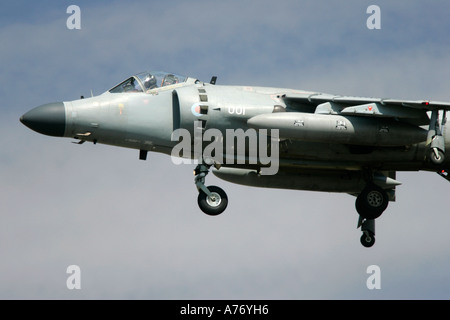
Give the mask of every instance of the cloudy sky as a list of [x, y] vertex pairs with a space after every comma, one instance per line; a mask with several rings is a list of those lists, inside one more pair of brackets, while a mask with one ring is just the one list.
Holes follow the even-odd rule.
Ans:
[[[39, 135], [20, 124], [19, 117], [33, 107], [49, 102], [75, 100], [81, 95], [100, 94], [130, 75], [147, 70], [163, 70], [192, 76], [208, 82], [212, 75], [218, 75], [218, 84], [274, 86], [349, 95], [450, 101], [450, 19], [450, 4], [446, 0], [426, 1], [341, 1], [256, 0], [204, 1], [1, 1], [0, 6], [0, 240], [0, 299], [450, 299], [450, 232], [450, 184], [435, 174], [420, 172], [400, 172], [397, 177], [403, 184], [397, 191], [397, 199], [377, 221], [377, 243], [369, 249], [361, 247], [353, 198], [349, 195], [250, 188], [231, 184], [208, 175], [207, 183], [219, 185], [227, 191], [230, 203], [225, 213], [217, 217], [206, 216], [198, 209], [192, 173], [193, 166], [172, 164], [170, 157], [150, 153], [147, 161], [138, 161], [138, 151], [92, 144], [74, 145], [70, 140]], [[73, 3], [81, 8], [81, 30], [68, 30], [66, 8]], [[81, 269], [81, 290], [68, 290], [66, 268], [77, 264]], [[374, 4], [381, 8], [381, 30], [367, 29], [367, 7]], [[366, 285], [370, 265], [379, 265], [381, 272], [381, 290], [369, 290]]]

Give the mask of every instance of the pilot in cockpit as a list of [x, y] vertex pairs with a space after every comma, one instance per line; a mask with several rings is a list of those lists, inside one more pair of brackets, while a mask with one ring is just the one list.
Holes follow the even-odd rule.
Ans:
[[144, 81], [145, 90], [149, 90], [152, 89], [157, 88], [156, 81], [156, 79], [154, 75], [148, 74]]
[[177, 84], [179, 82], [177, 77], [176, 76], [172, 74], [169, 74], [165, 76], [162, 82], [162, 87], [170, 85]]

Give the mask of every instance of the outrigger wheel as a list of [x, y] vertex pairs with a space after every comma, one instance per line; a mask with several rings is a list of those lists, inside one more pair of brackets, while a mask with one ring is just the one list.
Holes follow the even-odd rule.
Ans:
[[441, 165], [445, 160], [445, 153], [441, 150], [437, 148], [431, 148], [429, 152], [429, 158], [431, 162], [435, 165]]
[[440, 125], [439, 120], [439, 110], [433, 110], [431, 115], [429, 129], [428, 137], [431, 138], [430, 149], [428, 155], [429, 159], [431, 163], [438, 166], [442, 164], [445, 160], [445, 139], [443, 133], [443, 129], [445, 125], [446, 121], [446, 110], [443, 111], [442, 121]]

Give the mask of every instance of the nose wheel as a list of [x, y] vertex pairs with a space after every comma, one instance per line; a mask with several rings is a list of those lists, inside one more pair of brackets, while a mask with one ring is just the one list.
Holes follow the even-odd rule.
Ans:
[[205, 186], [205, 176], [209, 173], [209, 169], [211, 165], [206, 164], [198, 165], [194, 171], [195, 179], [195, 183], [197, 187], [199, 193], [197, 198], [197, 202], [200, 209], [206, 214], [211, 216], [215, 216], [221, 214], [226, 208], [228, 204], [228, 199], [227, 195], [224, 190], [219, 187], [215, 186]]

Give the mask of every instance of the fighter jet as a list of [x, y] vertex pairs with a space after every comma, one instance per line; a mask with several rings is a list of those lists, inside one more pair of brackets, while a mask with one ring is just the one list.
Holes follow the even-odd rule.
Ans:
[[76, 144], [92, 142], [139, 150], [139, 159], [146, 160], [148, 151], [169, 154], [173, 162], [190, 163], [194, 169], [194, 179], [198, 194], [197, 201], [201, 210], [209, 215], [220, 215], [227, 207], [228, 197], [221, 187], [205, 185], [206, 175], [212, 170], [217, 177], [238, 184], [257, 187], [346, 193], [356, 197], [355, 205], [363, 246], [370, 247], [375, 243], [375, 221], [395, 198], [396, 187], [402, 184], [395, 179], [398, 171], [434, 171], [449, 181], [450, 162], [444, 154], [450, 143], [446, 112], [450, 107], [449, 102], [354, 97], [281, 88], [218, 85], [214, 76], [209, 83], [172, 73], [150, 71], [132, 76], [100, 95], [73, 101], [51, 103], [39, 106], [24, 114], [20, 119], [22, 123], [36, 132], [50, 136], [72, 138]]

